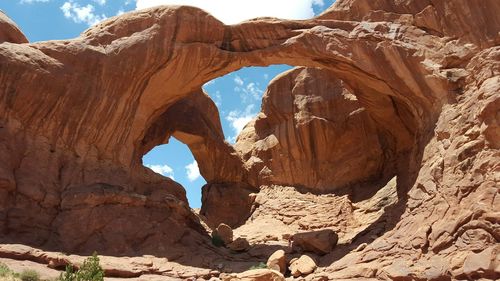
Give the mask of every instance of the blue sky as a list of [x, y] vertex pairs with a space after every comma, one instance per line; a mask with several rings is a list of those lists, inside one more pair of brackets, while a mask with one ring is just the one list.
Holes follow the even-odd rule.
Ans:
[[[263, 16], [271, 16], [292, 19], [306, 19], [318, 14], [331, 5], [335, 0], [0, 0], [0, 9], [15, 21], [31, 42], [39, 41], [74, 38], [90, 26], [110, 17], [138, 9], [164, 4], [182, 4], [200, 7], [208, 11], [227, 24], [233, 24], [243, 20]], [[225, 136], [229, 143], [234, 143], [237, 135], [248, 121], [252, 119], [260, 110], [262, 96], [268, 84], [275, 76], [292, 67], [284, 65], [275, 65], [268, 67], [254, 67], [242, 69], [211, 81], [203, 87], [215, 102], [218, 107]], [[187, 146], [172, 138], [168, 144], [156, 147], [143, 157], [143, 163], [157, 172], [174, 179], [185, 187], [190, 206], [194, 208], [199, 208], [201, 204], [201, 187], [206, 183], [199, 173], [197, 164]]]

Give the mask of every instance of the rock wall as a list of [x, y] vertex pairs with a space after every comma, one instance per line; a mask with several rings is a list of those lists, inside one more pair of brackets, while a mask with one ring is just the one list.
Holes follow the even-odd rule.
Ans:
[[[499, 234], [498, 195], [499, 125], [500, 45], [499, 1], [494, 0], [472, 1], [416, 0], [392, 1], [342, 0], [314, 20], [292, 21], [264, 18], [227, 27], [204, 11], [189, 7], [161, 7], [130, 13], [104, 21], [72, 40], [26, 43], [17, 28], [2, 15], [0, 41], [0, 158], [6, 160], [0, 162], [0, 229], [2, 242], [17, 242], [75, 252], [96, 250], [113, 254], [146, 253], [165, 255], [174, 251], [183, 237], [190, 237], [202, 244], [205, 234], [196, 217], [189, 209], [181, 186], [142, 167], [141, 156], [152, 147], [166, 142], [171, 134], [190, 146], [209, 185], [220, 186], [212, 190], [241, 186], [257, 191], [260, 183], [274, 181], [308, 186], [312, 191], [333, 191], [335, 187], [367, 180], [373, 175], [396, 175], [398, 204], [388, 209], [383, 230], [363, 250], [330, 260], [322, 271], [331, 278], [436, 279], [496, 277]], [[224, 143], [214, 104], [200, 108], [200, 102], [207, 100], [200, 87], [207, 81], [245, 66], [277, 64], [277, 62], [323, 70], [295, 70], [274, 82], [299, 87], [289, 90], [300, 114], [280, 119], [286, 107], [272, 98], [288, 92], [269, 90], [260, 118], [247, 128], [236, 150]], [[277, 161], [276, 154], [297, 155], [316, 150], [301, 148], [302, 142], [319, 131], [326, 134], [337, 131], [336, 127], [316, 127], [316, 117], [352, 117], [358, 107], [365, 109], [358, 119], [376, 134], [379, 144], [370, 142], [371, 155], [383, 162], [355, 175], [308, 172], [312, 180], [262, 173], [261, 166], [284, 174], [312, 165], [300, 166], [289, 156]], [[315, 109], [312, 97], [327, 98], [321, 90], [299, 103], [301, 89], [316, 89], [320, 85], [308, 86], [316, 78], [329, 80], [324, 86], [335, 87], [339, 83], [357, 98], [355, 106], [338, 92], [333, 96], [343, 100], [341, 116]], [[325, 155], [338, 158], [350, 145], [340, 141], [325, 149]], [[302, 133], [277, 133], [295, 120], [300, 120]], [[206, 201], [205, 214], [228, 196]], [[367, 155], [353, 154], [348, 159], [362, 161]], [[273, 146], [270, 135], [275, 135], [279, 145]], [[351, 132], [361, 138], [362, 133], [353, 128]], [[246, 212], [231, 218], [238, 222]], [[255, 144], [267, 138], [264, 146]], [[250, 160], [254, 156], [264, 162]]]
[[376, 124], [367, 111], [360, 104], [356, 97], [344, 87], [344, 83], [326, 70], [311, 68], [297, 68], [279, 76], [272, 81], [263, 97], [262, 109], [257, 118], [244, 128], [235, 145], [236, 150], [241, 154], [249, 174], [249, 179], [254, 186], [269, 185], [274, 184], [304, 187], [320, 192], [330, 192], [352, 184], [370, 180], [374, 181], [382, 177], [384, 166], [390, 159], [385, 160], [382, 144], [383, 140], [379, 135]]

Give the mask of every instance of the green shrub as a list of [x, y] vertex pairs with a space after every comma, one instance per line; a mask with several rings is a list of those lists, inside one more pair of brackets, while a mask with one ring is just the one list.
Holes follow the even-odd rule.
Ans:
[[215, 232], [212, 233], [211, 241], [213, 245], [217, 247], [221, 247], [225, 245], [225, 244], [221, 237]]
[[249, 268], [250, 270], [257, 269], [266, 269], [267, 267], [266, 263], [260, 262], [260, 263]]
[[74, 272], [72, 265], [68, 265], [65, 272], [60, 275], [58, 281], [104, 281], [104, 271], [100, 265], [99, 260], [96, 252], [93, 255], [85, 260], [83, 264], [78, 271]]
[[76, 280], [76, 275], [73, 269], [73, 266], [71, 265], [67, 265], [66, 268], [65, 272], [60, 275], [59, 279], [56, 280], [58, 281], [72, 281]]
[[19, 278], [23, 281], [39, 281], [40, 279], [39, 273], [34, 270], [23, 270], [19, 276]]
[[0, 277], [6, 277], [12, 274], [12, 272], [4, 263], [0, 263]]

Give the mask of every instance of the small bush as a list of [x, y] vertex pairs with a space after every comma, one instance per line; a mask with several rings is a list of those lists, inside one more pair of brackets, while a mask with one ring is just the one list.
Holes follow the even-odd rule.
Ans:
[[12, 272], [4, 263], [0, 263], [0, 277], [6, 277], [12, 274]]
[[104, 271], [100, 265], [99, 260], [96, 252], [93, 255], [85, 260], [83, 264], [78, 271], [74, 272], [72, 265], [68, 265], [65, 272], [60, 275], [58, 281], [104, 281]]
[[251, 267], [250, 266], [250, 270], [257, 269], [266, 269], [267, 267], [266, 263], [260, 262], [260, 263]]
[[66, 268], [65, 272], [60, 275], [59, 279], [56, 280], [58, 281], [72, 281], [76, 280], [76, 276], [72, 265], [67, 265]]
[[23, 281], [39, 281], [40, 279], [39, 273], [34, 270], [23, 270], [19, 276], [19, 278]]
[[99, 257], [98, 259], [97, 253], [94, 252], [93, 256], [90, 257], [85, 260], [82, 266], [77, 272], [76, 274], [78, 279], [76, 280], [95, 281], [103, 281], [104, 279], [104, 272], [102, 268], [99, 263]]
[[221, 247], [225, 245], [225, 244], [221, 237], [215, 232], [213, 232], [212, 235], [211, 241], [213, 245], [217, 247]]

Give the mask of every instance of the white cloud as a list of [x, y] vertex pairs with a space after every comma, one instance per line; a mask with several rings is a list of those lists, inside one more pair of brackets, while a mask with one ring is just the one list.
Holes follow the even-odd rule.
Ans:
[[248, 84], [247, 84], [244, 90], [243, 88], [243, 91], [247, 94], [248, 94], [255, 98], [253, 99], [259, 100], [261, 99], [264, 91], [257, 86], [260, 84], [252, 82]]
[[41, 3], [45, 3], [51, 1], [49, 0], [21, 0], [20, 3], [23, 4], [29, 4], [41, 2]]
[[[240, 93], [240, 97], [241, 97], [243, 102], [246, 103], [247, 101], [247, 97], [248, 95], [252, 96], [255, 100], [260, 100], [262, 97], [264, 91], [258, 87], [261, 85], [257, 82], [251, 82], [245, 85], [244, 81], [240, 76], [236, 75], [233, 81], [238, 85], [234, 87], [234, 92]], [[263, 76], [266, 77], [266, 74]]]
[[234, 81], [237, 85], [241, 86], [245, 83], [244, 82], [241, 77], [240, 78], [237, 74], [234, 79]]
[[234, 24], [246, 20], [258, 17], [262, 17], [266, 16], [287, 19], [307, 19], [314, 16], [313, 5], [324, 6], [323, 0], [250, 0], [162, 0], [136, 0], [136, 8], [139, 9], [161, 5], [186, 5], [199, 7], [207, 11], [226, 24]]
[[222, 99], [221, 94], [219, 90], [217, 90], [215, 94], [215, 103], [219, 108], [222, 104]]
[[197, 161], [195, 159], [194, 161], [186, 166], [185, 165], [186, 171], [186, 173], [189, 180], [190, 181], [192, 182], [196, 180], [201, 176], [200, 173]]
[[66, 2], [60, 7], [65, 17], [72, 20], [76, 23], [85, 23], [90, 26], [98, 23], [106, 18], [105, 14], [98, 15], [94, 13], [95, 9], [93, 5], [89, 4], [85, 6], [79, 6], [81, 5], [71, 0]]
[[126, 12], [121, 8], [117, 11], [116, 16], [118, 16], [123, 14]]
[[228, 141], [234, 143], [236, 139], [236, 138], [248, 122], [249, 122], [254, 118], [257, 113], [254, 111], [255, 105], [251, 104], [247, 106], [243, 112], [236, 110], [230, 111], [228, 115], [226, 116], [226, 120], [230, 122], [232, 128], [235, 133], [235, 135], [227, 138]]
[[313, 5], [316, 5], [322, 7], [324, 6], [324, 4], [323, 0], [314, 0], [312, 1]]
[[174, 172], [172, 168], [170, 166], [166, 165], [144, 165], [149, 168], [155, 172], [162, 175], [170, 178], [173, 180], [175, 180], [174, 176]]
[[106, 4], [106, 0], [93, 0], [94, 2], [102, 6]]

